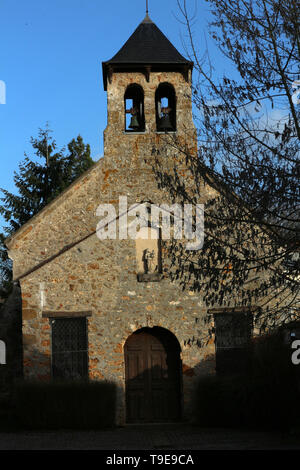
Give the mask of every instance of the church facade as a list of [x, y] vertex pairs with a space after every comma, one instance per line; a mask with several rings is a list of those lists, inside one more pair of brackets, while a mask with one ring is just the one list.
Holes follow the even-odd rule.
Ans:
[[[170, 276], [171, 262], [161, 242], [160, 226], [152, 228], [145, 224], [144, 231], [156, 231], [157, 236], [135, 239], [124, 236], [112, 238], [99, 237], [100, 208], [115, 207], [116, 213], [111, 220], [120, 235], [121, 216], [133, 220], [128, 208], [136, 204], [159, 207], [163, 204], [173, 205], [174, 201], [169, 192], [159, 186], [154, 169], [155, 159], [159, 158], [165, 168], [176, 166], [178, 172], [188, 180], [192, 178], [179, 152], [171, 145], [172, 139], [181, 142], [191, 155], [197, 155], [197, 139], [192, 117], [191, 78], [193, 65], [180, 54], [147, 15], [118, 53], [110, 60], [103, 63], [104, 88], [107, 92], [107, 127], [104, 132], [104, 156], [86, 173], [15, 233], [7, 242], [14, 269], [14, 279], [19, 281], [22, 295], [23, 359], [24, 375], [26, 379], [50, 380], [54, 378], [84, 378], [113, 381], [118, 387], [117, 424], [141, 422], [166, 422], [192, 419], [192, 398], [197, 380], [200, 376], [216, 373], [216, 348], [213, 336], [208, 336], [207, 310], [196, 292], [182, 289]], [[208, 186], [204, 186], [202, 203], [215, 191]]]

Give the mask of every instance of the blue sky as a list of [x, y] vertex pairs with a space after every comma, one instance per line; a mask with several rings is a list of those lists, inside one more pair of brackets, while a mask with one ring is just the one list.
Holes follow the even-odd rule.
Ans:
[[[107, 2], [98, 0], [0, 0], [0, 79], [6, 83], [6, 105], [0, 104], [0, 187], [14, 192], [13, 172], [18, 169], [18, 164], [24, 157], [24, 152], [33, 155], [29, 137], [37, 136], [38, 130], [48, 122], [59, 147], [66, 145], [73, 138], [81, 134], [85, 142], [91, 145], [93, 159], [98, 160], [103, 154], [103, 131], [106, 125], [106, 94], [103, 89], [101, 62], [111, 58], [121, 47], [145, 16], [145, 0], [111, 0]], [[177, 21], [174, 15], [178, 15], [177, 0], [149, 0], [149, 14], [152, 19], [181, 53], [185, 55], [182, 41], [185, 35], [184, 27]], [[198, 35], [200, 52], [202, 43], [204, 50], [207, 33], [208, 7], [204, 0], [198, 0], [198, 19], [194, 28]], [[216, 52], [210, 44], [211, 53], [213, 57]], [[195, 0], [187, 0], [192, 6]]]

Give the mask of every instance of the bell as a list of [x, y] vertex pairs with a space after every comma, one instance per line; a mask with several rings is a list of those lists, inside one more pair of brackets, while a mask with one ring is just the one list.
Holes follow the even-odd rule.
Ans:
[[171, 123], [170, 118], [168, 114], [166, 114], [160, 119], [159, 124], [159, 130], [164, 131], [172, 131], [173, 129], [173, 127]]
[[129, 128], [134, 129], [139, 128], [140, 126], [137, 118], [136, 115], [133, 115], [131, 118], [131, 119], [130, 123]]

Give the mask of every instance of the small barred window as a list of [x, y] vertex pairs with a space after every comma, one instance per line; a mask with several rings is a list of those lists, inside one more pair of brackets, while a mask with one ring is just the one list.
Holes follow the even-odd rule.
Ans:
[[88, 353], [87, 330], [87, 321], [85, 317], [83, 318], [64, 318], [52, 319], [50, 320], [52, 329], [52, 372], [53, 378], [66, 379], [82, 379], [88, 377]]

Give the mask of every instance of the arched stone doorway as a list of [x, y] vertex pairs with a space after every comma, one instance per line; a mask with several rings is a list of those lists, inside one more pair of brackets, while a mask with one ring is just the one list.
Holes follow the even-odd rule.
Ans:
[[141, 423], [145, 422], [149, 423], [178, 421], [181, 417], [181, 371], [180, 346], [175, 336], [166, 329], [158, 327], [151, 328], [142, 328], [131, 335], [127, 340], [124, 347], [125, 361], [126, 393], [126, 419], [127, 423]]

